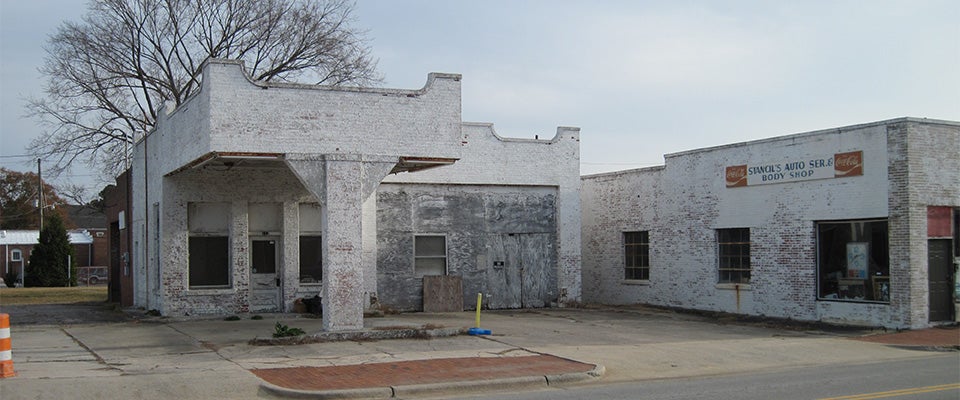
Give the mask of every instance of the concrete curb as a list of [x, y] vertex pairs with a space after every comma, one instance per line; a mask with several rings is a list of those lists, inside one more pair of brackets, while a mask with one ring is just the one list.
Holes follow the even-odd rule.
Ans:
[[271, 395], [285, 398], [304, 399], [345, 399], [368, 398], [388, 398], [393, 397], [394, 390], [390, 387], [359, 388], [353, 389], [327, 390], [320, 391], [292, 389], [272, 384], [268, 382], [261, 380], [260, 387], [260, 391]]
[[458, 394], [487, 392], [494, 391], [513, 391], [543, 389], [552, 386], [561, 387], [567, 385], [579, 384], [598, 379], [604, 375], [606, 368], [602, 365], [595, 365], [591, 371], [553, 375], [520, 377], [470, 381], [462, 381], [366, 388], [330, 390], [303, 390], [287, 388], [272, 384], [261, 379], [261, 391], [271, 395], [285, 398], [338, 399], [413, 397], [440, 395], [454, 392]]
[[437, 395], [454, 392], [459, 394], [471, 392], [487, 392], [496, 390], [501, 391], [542, 389], [548, 387], [548, 383], [544, 376], [527, 376], [523, 377], [471, 381], [449, 382], [427, 384], [401, 385], [393, 387], [394, 393], [394, 397], [418, 397], [432, 395]]
[[553, 375], [546, 375], [545, 378], [549, 386], [559, 386], [576, 384], [598, 379], [604, 375], [605, 371], [605, 367], [602, 365], [595, 365], [594, 369], [590, 371], [579, 373], [572, 373]]

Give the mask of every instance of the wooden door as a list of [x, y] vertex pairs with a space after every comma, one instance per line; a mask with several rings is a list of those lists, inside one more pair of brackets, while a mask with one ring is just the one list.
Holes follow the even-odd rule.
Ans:
[[488, 277], [486, 299], [489, 309], [509, 309], [533, 307], [544, 307], [556, 293], [550, 288], [556, 284], [556, 258], [552, 235], [543, 233], [516, 233], [491, 237], [491, 257], [493, 264]]
[[251, 287], [250, 306], [250, 312], [280, 312], [280, 281], [278, 273], [279, 249], [277, 238], [253, 238], [250, 245], [251, 253], [251, 268], [250, 283]]
[[953, 269], [951, 263], [951, 249], [952, 241], [948, 239], [930, 239], [928, 243], [929, 318], [929, 322], [953, 320], [953, 301], [952, 297], [953, 281]]

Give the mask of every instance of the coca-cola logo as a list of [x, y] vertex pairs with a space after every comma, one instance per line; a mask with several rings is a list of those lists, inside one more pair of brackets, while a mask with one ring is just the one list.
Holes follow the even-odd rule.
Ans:
[[863, 174], [863, 164], [862, 151], [854, 151], [856, 152], [841, 153], [835, 154], [834, 158], [835, 172], [835, 176], [839, 177], [846, 176], [857, 176]]
[[738, 166], [730, 166], [726, 167], [726, 187], [733, 187], [746, 186], [747, 182], [747, 165], [740, 165]]

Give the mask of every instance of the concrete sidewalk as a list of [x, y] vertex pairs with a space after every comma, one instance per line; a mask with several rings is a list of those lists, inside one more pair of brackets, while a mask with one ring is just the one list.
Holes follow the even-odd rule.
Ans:
[[[117, 323], [17, 326], [15, 313], [11, 315], [14, 365], [19, 376], [0, 380], [0, 395], [4, 400], [26, 398], [250, 398], [287, 395], [392, 397], [454, 396], [477, 391], [507, 390], [512, 391], [591, 382], [613, 382], [726, 374], [815, 365], [874, 362], [931, 356], [931, 349], [955, 349], [958, 330], [941, 328], [890, 335], [863, 336], [873, 332], [780, 329], [748, 324], [724, 323], [703, 317], [645, 308], [609, 308], [601, 309], [555, 309], [484, 312], [482, 326], [493, 331], [491, 336], [456, 336], [416, 339], [332, 342], [277, 346], [252, 345], [252, 338], [269, 338], [277, 322], [312, 332], [320, 332], [322, 320], [286, 314], [263, 315], [263, 320], [244, 319], [237, 321], [153, 318]], [[473, 325], [473, 312], [436, 314], [412, 313], [365, 319], [366, 330], [409, 328], [466, 327]], [[338, 383], [324, 386], [320, 376], [340, 376]], [[911, 343], [892, 343], [903, 340], [909, 334]]]
[[[251, 371], [265, 381], [261, 386], [268, 392], [282, 397], [343, 398], [378, 398], [418, 396], [476, 392], [529, 390], [558, 386], [588, 383], [603, 377], [605, 366], [584, 363], [548, 355], [520, 355], [511, 357], [489, 358], [478, 357], [466, 358], [449, 358], [322, 367], [260, 369]], [[850, 340], [893, 345], [921, 350], [960, 351], [960, 329], [953, 326], [895, 333], [862, 336], [859, 331], [839, 337]], [[718, 373], [700, 365], [700, 368], [681, 370], [685, 376], [712, 375]], [[804, 350], [801, 346], [792, 352], [786, 351], [780, 354], [795, 357]], [[675, 362], [690, 362], [686, 358], [676, 357]], [[679, 368], [679, 364], [671, 364], [671, 368]], [[815, 335], [823, 335], [823, 332], [811, 332]], [[753, 346], [765, 343], [754, 341]], [[651, 379], [651, 374], [640, 379]], [[818, 357], [824, 356], [818, 351]]]

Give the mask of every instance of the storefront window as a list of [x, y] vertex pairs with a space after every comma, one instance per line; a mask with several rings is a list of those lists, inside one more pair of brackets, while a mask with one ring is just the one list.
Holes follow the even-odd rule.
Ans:
[[299, 270], [300, 274], [300, 283], [322, 283], [322, 237], [318, 235], [315, 236], [300, 236], [299, 240], [300, 250]]
[[230, 203], [188, 203], [188, 221], [189, 239], [188, 243], [189, 259], [189, 288], [212, 288], [231, 287], [231, 278], [229, 237]]
[[300, 235], [299, 240], [299, 249], [300, 253], [299, 266], [299, 280], [301, 284], [320, 284], [322, 281], [322, 267], [323, 263], [322, 244], [322, 223], [323, 219], [321, 206], [316, 203], [301, 203], [299, 206]]
[[886, 220], [859, 220], [857, 221], [840, 221], [818, 222], [817, 227], [818, 269], [818, 298], [825, 300], [841, 300], [890, 302], [888, 227]]

